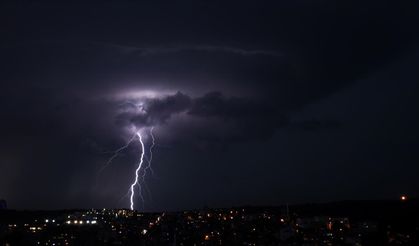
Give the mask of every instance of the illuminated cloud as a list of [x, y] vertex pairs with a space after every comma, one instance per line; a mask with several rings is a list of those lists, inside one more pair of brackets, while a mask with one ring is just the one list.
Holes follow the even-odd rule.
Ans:
[[[116, 117], [116, 125], [123, 127], [129, 126], [134, 129], [140, 129], [144, 127], [156, 126], [169, 123], [170, 119], [175, 115], [182, 114], [185, 119], [186, 128], [197, 119], [206, 123], [201, 124], [200, 128], [202, 133], [198, 136], [209, 141], [213, 141], [218, 138], [228, 139], [238, 141], [256, 138], [265, 138], [273, 134], [276, 128], [285, 126], [287, 121], [284, 115], [273, 105], [267, 102], [262, 102], [246, 97], [227, 97], [220, 92], [215, 91], [207, 93], [202, 96], [193, 98], [181, 92], [156, 98], [145, 98], [133, 99], [130, 101], [117, 102], [119, 105], [119, 111]], [[221, 122], [217, 127], [230, 128], [230, 130], [224, 129], [215, 134], [205, 128], [213, 128], [209, 122]], [[253, 129], [263, 129], [254, 134]], [[207, 135], [203, 134], [207, 131]]]

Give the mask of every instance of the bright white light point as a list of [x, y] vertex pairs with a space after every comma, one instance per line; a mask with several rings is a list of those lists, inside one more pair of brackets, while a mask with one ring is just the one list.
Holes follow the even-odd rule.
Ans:
[[141, 144], [141, 154], [140, 161], [137, 168], [135, 172], [135, 179], [133, 183], [131, 184], [130, 191], [131, 195], [130, 196], [130, 206], [131, 210], [134, 210], [134, 193], [135, 195], [134, 186], [138, 184], [139, 172], [141, 169], [143, 163], [144, 153], [145, 148], [142, 139], [141, 133], [137, 131], [137, 135]]

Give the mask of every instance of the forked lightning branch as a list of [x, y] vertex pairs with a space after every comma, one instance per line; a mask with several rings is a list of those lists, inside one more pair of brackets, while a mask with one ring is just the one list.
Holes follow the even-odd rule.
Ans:
[[[144, 198], [142, 192], [142, 185], [144, 184], [147, 173], [150, 170], [153, 174], [152, 163], [153, 153], [153, 149], [155, 145], [155, 139], [153, 133], [154, 127], [150, 127], [148, 133], [152, 141], [147, 152], [146, 150], [146, 145], [144, 142], [147, 131], [141, 130], [137, 131], [125, 145], [116, 150], [106, 163], [101, 169], [101, 171], [110, 165], [115, 158], [123, 151], [129, 147], [134, 141], [138, 140], [140, 144], [139, 156], [139, 160], [137, 164], [133, 177], [133, 181], [131, 184], [128, 192], [130, 200], [130, 209], [133, 210], [136, 208], [135, 202], [139, 197], [144, 204]], [[146, 156], [146, 152], [150, 153], [148, 157]], [[147, 159], [147, 161], [144, 160]]]

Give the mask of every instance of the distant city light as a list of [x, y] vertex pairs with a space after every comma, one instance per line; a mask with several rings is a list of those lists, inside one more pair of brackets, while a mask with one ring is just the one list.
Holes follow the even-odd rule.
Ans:
[[[84, 213], [75, 212], [71, 219], [66, 219], [63, 223], [57, 218], [58, 224], [51, 224], [54, 220], [50, 218], [41, 221], [49, 223], [41, 226], [36, 222], [23, 224], [25, 232], [30, 237], [41, 241], [40, 245], [69, 245], [86, 236], [94, 238], [96, 234], [89, 235], [85, 234], [86, 229], [90, 231], [99, 230], [105, 230], [116, 236], [120, 245], [127, 245], [130, 239], [126, 239], [128, 234], [135, 232], [137, 237], [131, 240], [154, 240], [157, 234], [154, 232], [162, 230], [158, 240], [164, 243], [169, 243], [174, 237], [182, 243], [192, 238], [201, 241], [195, 245], [203, 245], [212, 242], [220, 246], [231, 236], [238, 240], [246, 239], [247, 234], [255, 239], [274, 231], [277, 227], [276, 223], [261, 224], [257, 223], [258, 218], [276, 218], [273, 213], [247, 214], [241, 214], [233, 211], [234, 217], [229, 210], [218, 213], [214, 211], [204, 213], [200, 212], [191, 212], [174, 215], [167, 220], [164, 214], [144, 214], [144, 220], [136, 224], [122, 216], [115, 220], [115, 213], [123, 214], [124, 212], [108, 210], [107, 216], [102, 219], [99, 227], [93, 224], [98, 224], [98, 217], [90, 217]], [[353, 238], [357, 242], [361, 242], [362, 238], [370, 233], [375, 233], [378, 224], [373, 221], [355, 221], [350, 223], [349, 218], [343, 217], [332, 217], [321, 216], [312, 218], [298, 217], [294, 219], [278, 218], [281, 223], [281, 233], [286, 236], [292, 241], [291, 237], [296, 234], [300, 236], [306, 241], [321, 240], [326, 245], [334, 245], [333, 242], [344, 242], [346, 236], [357, 235]], [[187, 223], [183, 232], [181, 227], [177, 227], [174, 235], [168, 226], [172, 223], [172, 218], [181, 223]], [[9, 232], [18, 235], [23, 231], [18, 228], [21, 224], [8, 224]], [[311, 234], [303, 230], [307, 225], [319, 231], [317, 235]], [[63, 224], [68, 224], [58, 237], [53, 233]], [[242, 245], [257, 246], [256, 242], [248, 239]], [[233, 230], [227, 235], [222, 232], [226, 225]], [[280, 245], [279, 239], [272, 237], [273, 243], [268, 245]], [[238, 223], [245, 224], [244, 230], [234, 226]], [[412, 236], [407, 234], [401, 239], [410, 241]], [[400, 195], [399, 199], [404, 200], [409, 198], [405, 195]], [[195, 238], [197, 228], [200, 238]], [[353, 224], [356, 230], [351, 229]], [[231, 216], [235, 220], [230, 220]], [[353, 245], [362, 245], [358, 243]]]
[[407, 200], [407, 196], [403, 195], [400, 197], [401, 202], [402, 201], [406, 201]]

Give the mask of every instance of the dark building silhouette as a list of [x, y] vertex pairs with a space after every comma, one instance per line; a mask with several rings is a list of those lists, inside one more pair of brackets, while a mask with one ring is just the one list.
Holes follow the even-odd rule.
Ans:
[[6, 200], [4, 200], [0, 199], [0, 210], [3, 209], [7, 209], [7, 205]]

